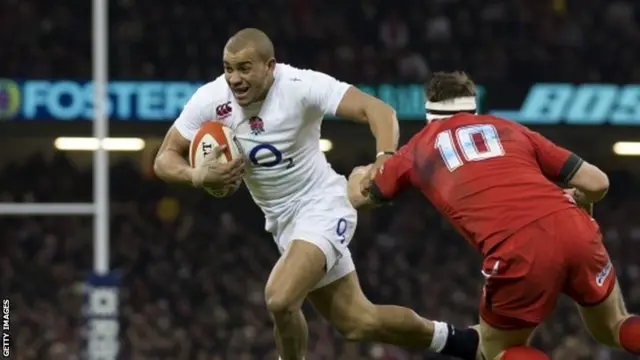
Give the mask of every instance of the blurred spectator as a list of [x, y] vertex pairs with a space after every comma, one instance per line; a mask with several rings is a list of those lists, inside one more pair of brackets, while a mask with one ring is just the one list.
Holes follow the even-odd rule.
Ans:
[[421, 82], [426, 80], [429, 74], [429, 68], [423, 56], [417, 52], [413, 52], [410, 50], [404, 50], [399, 55], [398, 66], [400, 79], [406, 81], [417, 81]]
[[398, 50], [406, 47], [409, 43], [410, 37], [409, 30], [407, 26], [397, 13], [392, 13], [384, 20], [382, 22], [380, 26], [380, 40], [387, 50]]
[[[160, 5], [150, 0], [121, 0], [110, 3], [110, 68], [112, 77], [131, 79], [183, 79], [204, 81], [220, 73], [222, 48], [228, 36], [242, 27], [253, 26], [263, 28], [275, 41], [278, 60], [304, 67], [315, 67], [351, 82], [376, 81], [420, 80], [424, 73], [423, 61], [433, 70], [464, 68], [479, 80], [494, 81], [589, 81], [626, 82], [640, 77], [635, 59], [640, 58], [639, 3], [626, 0], [484, 0], [450, 0], [410, 1], [400, 6], [379, 0], [338, 1], [307, 0], [277, 0], [266, 7], [257, 0], [225, 2], [185, 2]], [[91, 45], [90, 2], [79, 3], [65, 0], [53, 6], [48, 3], [7, 0], [0, 4], [0, 39], [4, 50], [0, 54], [4, 77], [31, 78], [90, 78]], [[398, 64], [408, 61], [398, 50], [411, 54], [411, 66]], [[375, 57], [362, 56], [364, 49], [371, 49]]]

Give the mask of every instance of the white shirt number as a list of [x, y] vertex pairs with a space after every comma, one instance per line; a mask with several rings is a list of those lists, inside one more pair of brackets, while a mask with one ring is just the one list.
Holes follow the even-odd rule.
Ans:
[[[460, 152], [466, 161], [479, 161], [504, 155], [504, 150], [500, 141], [497, 130], [493, 125], [487, 124], [480, 124], [461, 127], [455, 130], [456, 141], [458, 146], [456, 147], [451, 130], [447, 130], [439, 133], [436, 138], [435, 147], [439, 150], [443, 160], [449, 171], [453, 171], [464, 164]], [[480, 136], [485, 145], [483, 149], [478, 149], [473, 136]]]

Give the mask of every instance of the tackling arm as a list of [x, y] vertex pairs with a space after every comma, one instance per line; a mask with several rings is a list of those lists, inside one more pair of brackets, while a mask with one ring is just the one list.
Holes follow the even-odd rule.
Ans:
[[377, 204], [374, 199], [372, 199], [370, 195], [363, 195], [360, 188], [360, 184], [363, 179], [367, 174], [372, 165], [362, 167], [356, 167], [352, 172], [348, 180], [348, 196], [351, 203], [354, 208], [359, 209], [366, 209], [375, 207]]
[[412, 185], [411, 178], [411, 162], [408, 158], [409, 154], [409, 145], [405, 145], [394, 155], [389, 158], [381, 167], [377, 169], [369, 191], [365, 195], [361, 191], [361, 181], [370, 174], [373, 164], [362, 167], [356, 167], [349, 176], [348, 189], [349, 199], [355, 209], [371, 208], [391, 200], [406, 188]]
[[601, 200], [606, 194], [609, 188], [609, 180], [607, 175], [597, 167], [583, 160], [570, 179], [568, 179], [568, 184], [576, 188], [578, 190], [573, 197], [580, 203], [593, 203]]
[[609, 180], [606, 174], [595, 166], [585, 161], [575, 154], [555, 144], [541, 135], [532, 131], [528, 131], [527, 134], [532, 141], [536, 154], [537, 160], [543, 173], [549, 178], [556, 181], [560, 181], [576, 189], [569, 193], [579, 205], [589, 212], [592, 213], [592, 204], [600, 200], [605, 196], [609, 186]]

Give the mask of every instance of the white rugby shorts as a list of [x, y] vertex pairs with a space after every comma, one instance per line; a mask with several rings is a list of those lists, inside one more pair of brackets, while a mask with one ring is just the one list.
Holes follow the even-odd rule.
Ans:
[[301, 240], [309, 242], [321, 249], [326, 258], [327, 273], [314, 289], [323, 287], [353, 272], [355, 268], [348, 246], [355, 232], [357, 224], [357, 212], [351, 205], [346, 195], [314, 196], [308, 196], [294, 201], [289, 208], [274, 219], [267, 219], [267, 230], [271, 232], [281, 255], [293, 240]]

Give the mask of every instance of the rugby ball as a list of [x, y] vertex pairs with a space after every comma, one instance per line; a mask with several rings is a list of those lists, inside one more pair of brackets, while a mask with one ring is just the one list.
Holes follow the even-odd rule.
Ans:
[[[190, 165], [193, 169], [203, 162], [206, 156], [212, 152], [215, 147], [226, 145], [227, 147], [218, 159], [221, 163], [226, 163], [241, 156], [237, 141], [231, 129], [217, 122], [209, 121], [202, 125], [195, 135], [190, 145], [189, 158]], [[205, 188], [206, 192], [215, 197], [225, 197], [233, 193], [239, 186], [241, 182], [237, 184], [223, 188]]]

